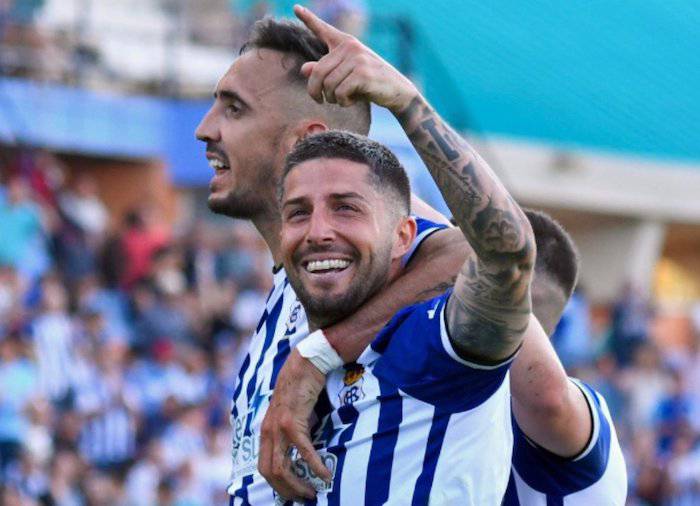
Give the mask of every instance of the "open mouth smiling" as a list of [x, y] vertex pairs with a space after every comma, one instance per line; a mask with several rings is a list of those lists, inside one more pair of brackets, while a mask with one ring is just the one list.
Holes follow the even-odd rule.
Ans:
[[218, 174], [224, 171], [229, 170], [230, 167], [222, 160], [217, 158], [209, 158], [208, 161], [210, 167]]
[[301, 263], [306, 271], [313, 274], [321, 274], [329, 272], [340, 272], [346, 269], [351, 263], [351, 261], [344, 259], [325, 259], [321, 260], [312, 260]]

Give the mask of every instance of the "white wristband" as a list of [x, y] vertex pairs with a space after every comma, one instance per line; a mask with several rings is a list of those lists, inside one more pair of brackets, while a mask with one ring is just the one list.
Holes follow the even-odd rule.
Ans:
[[326, 375], [331, 371], [344, 365], [344, 361], [330, 344], [321, 329], [311, 333], [296, 346], [301, 356], [309, 360], [322, 374]]

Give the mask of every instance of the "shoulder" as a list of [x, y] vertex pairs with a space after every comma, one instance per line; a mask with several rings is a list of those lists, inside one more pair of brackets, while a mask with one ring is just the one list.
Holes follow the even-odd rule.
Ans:
[[[535, 444], [526, 437], [513, 418], [514, 445], [513, 452], [513, 467], [521, 479], [529, 486], [542, 493], [564, 496], [584, 490], [599, 482], [604, 476], [624, 474], [624, 462], [609, 411], [602, 395], [583, 382], [574, 378], [569, 379], [582, 391], [587, 402], [592, 422], [592, 428], [588, 443], [579, 454], [571, 458], [560, 457]], [[612, 487], [622, 487], [626, 480], [623, 476], [615, 476], [610, 482]]]
[[406, 308], [396, 314], [371, 345], [372, 350], [379, 354], [373, 370], [376, 376], [399, 388], [413, 397], [450, 412], [460, 412], [475, 408], [491, 397], [503, 383], [508, 369], [508, 364], [500, 364], [494, 367], [487, 367], [467, 362], [457, 355], [451, 345], [446, 329], [444, 312], [450, 291], [432, 299]]
[[419, 248], [424, 242], [426, 240], [436, 232], [449, 228], [447, 225], [434, 222], [417, 216], [413, 216], [416, 222], [416, 236], [409, 251], [404, 256], [402, 262], [404, 266], [411, 260]]
[[397, 312], [376, 338], [371, 345], [373, 350], [379, 353], [384, 353], [391, 343], [402, 337], [419, 333], [423, 335], [434, 334], [440, 334], [443, 326], [441, 316], [451, 291], [451, 290], [434, 298], [404, 308]]

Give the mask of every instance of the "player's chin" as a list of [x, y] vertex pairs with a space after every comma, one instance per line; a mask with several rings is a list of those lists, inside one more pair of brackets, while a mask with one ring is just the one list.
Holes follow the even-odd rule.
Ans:
[[252, 219], [259, 211], [259, 207], [253, 203], [247, 201], [232, 191], [210, 191], [207, 203], [210, 210], [215, 213], [220, 214], [234, 218], [245, 219]]
[[221, 214], [228, 214], [230, 204], [228, 196], [226, 192], [216, 191], [211, 191], [208, 197], [207, 202], [209, 209], [213, 212]]

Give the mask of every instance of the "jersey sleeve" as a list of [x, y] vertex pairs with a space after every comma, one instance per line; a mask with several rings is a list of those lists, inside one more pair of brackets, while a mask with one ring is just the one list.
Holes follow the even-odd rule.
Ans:
[[415, 217], [417, 227], [416, 236], [408, 252], [403, 257], [402, 262], [402, 266], [405, 266], [413, 257], [415, 253], [424, 240], [426, 240], [429, 236], [438, 231], [448, 228], [447, 225], [433, 222], [429, 220], [418, 217]]
[[512, 461], [513, 467], [520, 477], [532, 488], [542, 493], [563, 496], [580, 491], [597, 482], [603, 475], [607, 467], [610, 454], [612, 422], [609, 417], [609, 412], [603, 406], [604, 400], [588, 385], [575, 379], [570, 378], [582, 391], [587, 402], [592, 419], [592, 429], [588, 444], [579, 455], [571, 458], [560, 457], [537, 445], [528, 438], [513, 419], [514, 444]]
[[504, 382], [512, 358], [492, 366], [481, 365], [464, 360], [454, 351], [447, 332], [445, 317], [445, 307], [451, 291], [424, 303], [414, 305], [399, 312], [377, 337], [372, 344], [372, 349], [381, 355], [374, 366], [373, 371], [376, 376], [392, 384], [413, 397], [433, 405], [442, 410], [453, 413], [465, 411], [476, 407], [488, 399]]

